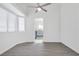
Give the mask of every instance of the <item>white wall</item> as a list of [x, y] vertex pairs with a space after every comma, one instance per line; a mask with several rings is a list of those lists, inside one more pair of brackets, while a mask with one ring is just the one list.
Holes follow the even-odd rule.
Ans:
[[[32, 42], [32, 34], [31, 36], [29, 32], [30, 30], [27, 31], [26, 29], [26, 32], [0, 32], [0, 54], [1, 54], [11, 48], [17, 44], [25, 42]], [[27, 29], [27, 28], [28, 27], [24, 28]], [[30, 29], [29, 27], [28, 29]]]
[[[37, 18], [42, 18], [40, 17], [44, 18], [44, 41], [47, 42], [60, 42], [60, 41], [77, 52], [79, 53], [79, 45], [78, 47], [79, 43], [79, 35], [78, 37], [79, 33], [79, 25], [78, 27], [79, 23], [79, 4], [61, 4], [61, 12], [60, 9], [60, 5], [58, 4], [54, 5], [51, 5], [46, 7], [46, 9], [49, 11], [46, 13], [42, 11], [37, 13], [33, 13], [33, 14], [27, 17], [26, 16], [25, 22], [26, 32], [17, 32], [11, 33], [13, 32], [1, 33], [0, 31], [0, 54], [7, 50], [8, 49], [19, 43], [26, 42], [33, 42], [34, 40], [34, 20]], [[61, 18], [61, 22], [60, 20]], [[61, 39], [60, 37], [61, 35]]]
[[61, 11], [61, 42], [62, 42], [69, 47], [75, 51], [79, 53], [79, 4], [73, 4], [75, 3], [71, 4], [62, 4]]
[[47, 10], [48, 10], [48, 13], [44, 15], [44, 41], [47, 42], [60, 42], [60, 36], [59, 38], [60, 34], [59, 36], [60, 29], [59, 31], [60, 23], [59, 24], [60, 19], [60, 4], [56, 4], [54, 7], [54, 5], [50, 5]]
[[11, 33], [13, 32], [9, 32], [5, 33], [7, 32], [3, 33], [0, 33], [0, 54], [4, 52], [15, 45], [19, 43], [26, 42], [33, 42], [34, 40], [34, 20], [37, 18], [42, 18], [40, 17], [44, 18], [44, 41], [47, 42], [60, 42], [60, 36], [59, 38], [60, 34], [59, 32], [60, 32], [59, 28], [60, 30], [59, 26], [60, 26], [59, 20], [60, 21], [59, 17], [60, 19], [60, 5], [58, 4], [54, 4], [56, 5], [51, 5], [46, 7], [46, 9], [49, 11], [46, 13], [42, 11], [37, 13], [34, 13], [27, 17], [25, 17], [26, 19], [25, 18], [25, 23], [26, 27], [25, 25], [26, 29], [25, 27], [26, 32], [17, 32]]
[[[47, 13], [43, 11], [41, 11], [36, 13], [34, 12], [32, 15], [29, 16], [29, 19], [26, 20], [28, 21], [28, 25], [29, 25], [29, 27], [27, 26], [29, 28], [29, 32], [26, 33], [30, 33], [30, 34], [33, 37], [33, 40], [34, 40], [34, 35], [31, 34], [34, 34], [34, 29], [33, 29], [34, 28], [33, 25], [34, 25], [34, 20], [38, 18], [43, 18], [44, 19], [44, 40], [45, 42], [60, 42], [60, 38], [59, 38], [59, 26], [60, 26], [59, 19], [60, 17], [59, 17], [59, 14], [60, 14], [60, 5], [59, 4], [55, 4], [55, 5], [52, 4], [52, 5], [47, 6], [45, 9], [47, 9]], [[31, 24], [30, 23], [31, 23]], [[30, 28], [29, 27], [30, 27]], [[30, 37], [30, 36], [29, 37]]]
[[[30, 42], [32, 41], [29, 39], [27, 39], [27, 35], [26, 32], [0, 32], [0, 54], [4, 52], [9, 49], [15, 45], [19, 43], [27, 42], [31, 41]], [[0, 6], [1, 9], [3, 7], [1, 6]], [[2, 15], [1, 12], [0, 15]], [[7, 10], [6, 8], [5, 10]], [[1, 11], [1, 10], [0, 9], [0, 11]], [[9, 10], [8, 11], [9, 13]], [[15, 10], [14, 9], [14, 11], [15, 11]], [[17, 12], [16, 11], [16, 13], [17, 13]], [[13, 12], [13, 14], [14, 14], [14, 13]], [[4, 18], [4, 17], [3, 16], [3, 18]], [[26, 23], [26, 20], [25, 21]]]

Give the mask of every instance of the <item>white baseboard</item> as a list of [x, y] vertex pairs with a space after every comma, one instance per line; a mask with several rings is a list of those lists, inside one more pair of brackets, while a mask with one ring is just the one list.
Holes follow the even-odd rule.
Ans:
[[79, 54], [79, 51], [78, 51], [75, 49], [66, 44], [62, 42], [61, 43], [63, 44], [74, 51], [75, 52]]

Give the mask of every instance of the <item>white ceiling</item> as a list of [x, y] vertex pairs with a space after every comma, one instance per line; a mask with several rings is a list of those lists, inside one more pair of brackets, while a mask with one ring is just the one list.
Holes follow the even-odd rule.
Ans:
[[[14, 6], [23, 13], [27, 16], [35, 12], [35, 8], [30, 8], [26, 6], [37, 6], [37, 4], [35, 3], [12, 3], [13, 7]], [[51, 7], [54, 7], [58, 5], [59, 4], [54, 3], [50, 4], [53, 6]], [[43, 7], [48, 10], [50, 8], [47, 7]], [[39, 4], [43, 4], [45, 3], [41, 3]], [[49, 4], [48, 6], [50, 6]]]

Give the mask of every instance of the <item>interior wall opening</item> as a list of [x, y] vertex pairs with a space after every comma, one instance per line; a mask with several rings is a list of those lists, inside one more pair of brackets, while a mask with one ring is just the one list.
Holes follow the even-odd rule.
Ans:
[[37, 43], [43, 43], [43, 39], [44, 41], [43, 36], [44, 36], [43, 33], [44, 28], [43, 23], [44, 19], [42, 18], [37, 18], [33, 21], [36, 21], [34, 23], [34, 27], [35, 31], [34, 29], [35, 33], [35, 38], [34, 42]]

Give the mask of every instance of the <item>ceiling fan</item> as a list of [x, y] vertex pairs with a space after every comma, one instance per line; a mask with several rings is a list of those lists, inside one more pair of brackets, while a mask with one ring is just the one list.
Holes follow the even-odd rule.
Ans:
[[50, 5], [52, 3], [46, 3], [42, 5], [39, 4], [41, 3], [37, 3], [36, 2], [37, 6], [27, 6], [31, 8], [36, 8], [36, 12], [35, 10], [36, 14], [37, 12], [43, 10], [45, 12], [47, 12], [47, 10], [42, 7], [44, 7]]

